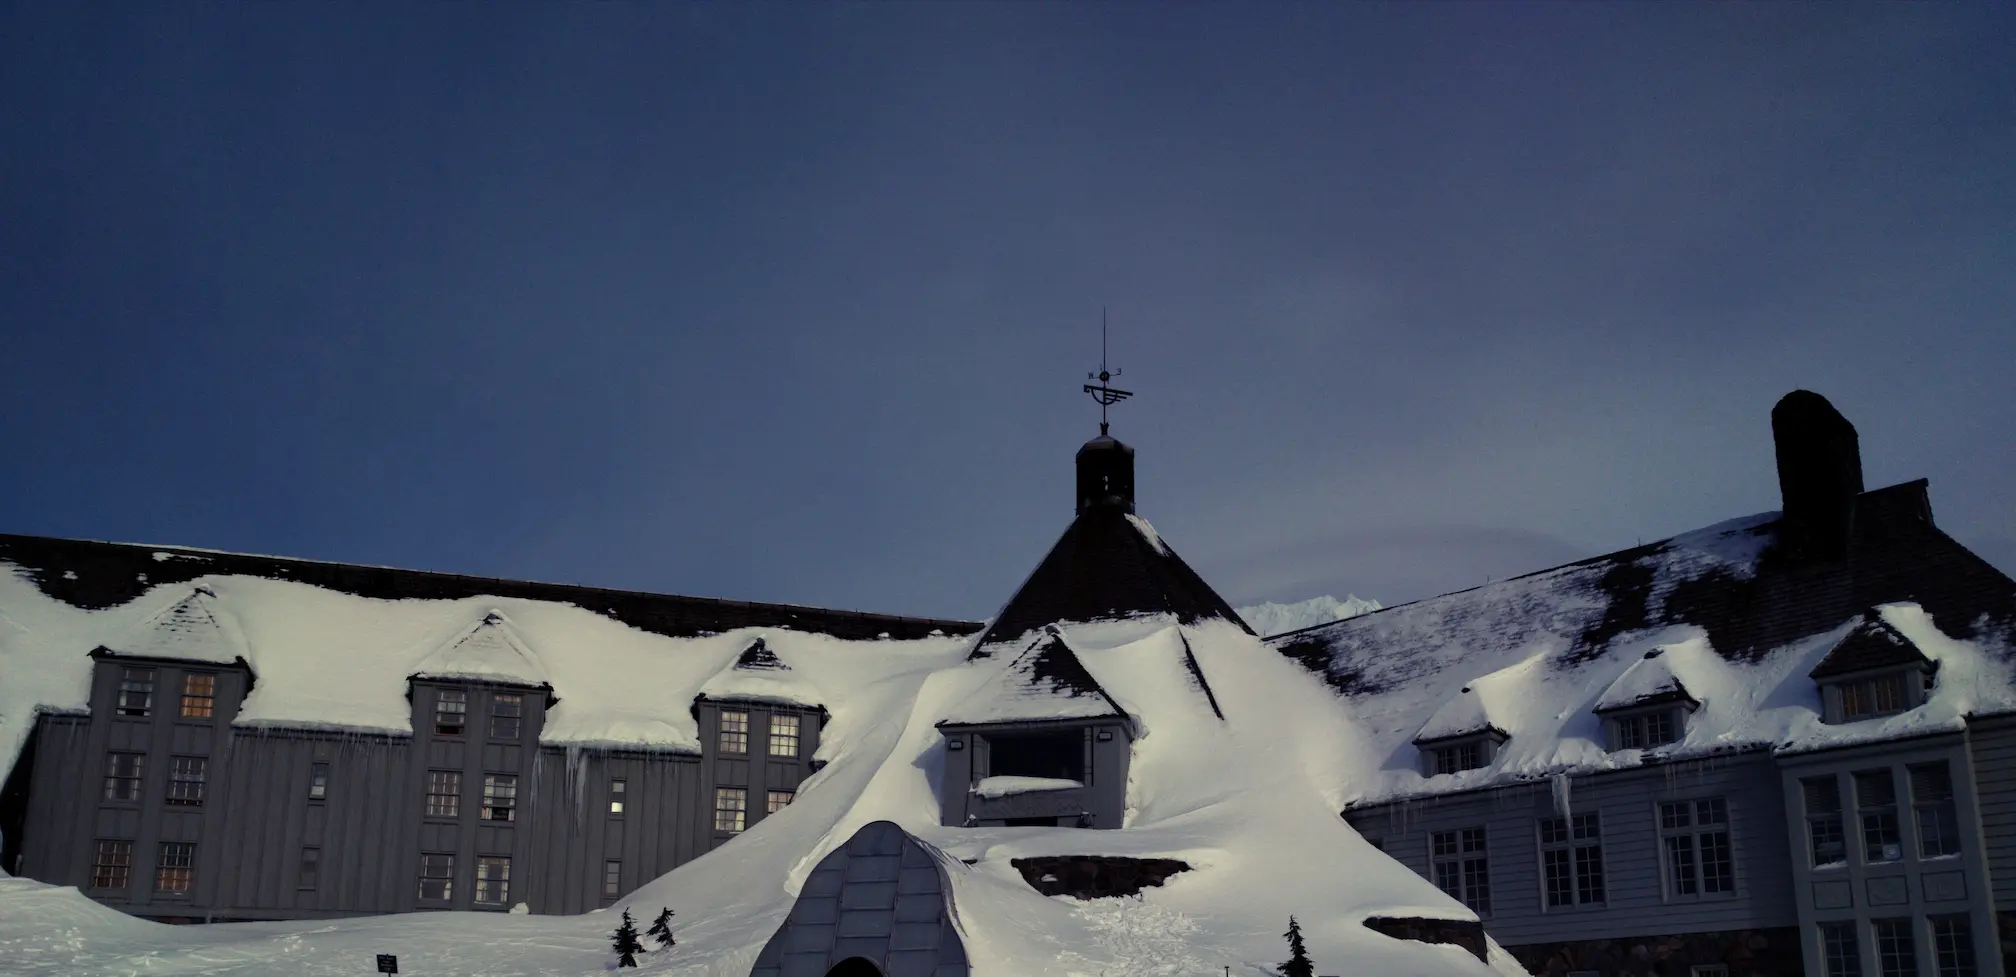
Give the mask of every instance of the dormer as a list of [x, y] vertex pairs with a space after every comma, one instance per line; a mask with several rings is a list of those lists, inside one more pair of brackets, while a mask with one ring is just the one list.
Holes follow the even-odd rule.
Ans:
[[492, 609], [476, 624], [458, 633], [427, 656], [408, 677], [413, 727], [419, 739], [536, 745], [548, 709], [558, 702], [542, 661], [501, 611]]
[[1906, 712], [1924, 703], [1933, 688], [1937, 665], [1917, 645], [1882, 618], [1878, 612], [1868, 612], [1823, 658], [1809, 675], [1818, 684], [1822, 700], [1822, 720], [1829, 724], [1849, 723]]
[[735, 661], [708, 679], [696, 694], [691, 710], [702, 735], [702, 756], [731, 759], [753, 757], [804, 764], [808, 773], [824, 765], [812, 759], [828, 714], [820, 690], [776, 654], [760, 636], [739, 653]]
[[1678, 742], [1685, 737], [1687, 721], [1701, 705], [1674, 669], [1678, 656], [1668, 656], [1669, 649], [1661, 647], [1647, 652], [1606, 689], [1593, 710], [1602, 721], [1607, 750], [1653, 749]]
[[1412, 742], [1420, 751], [1423, 776], [1431, 777], [1485, 767], [1495, 762], [1499, 750], [1510, 738], [1510, 734], [1492, 722], [1487, 705], [1474, 684], [1464, 687], [1433, 714], [1417, 733]]

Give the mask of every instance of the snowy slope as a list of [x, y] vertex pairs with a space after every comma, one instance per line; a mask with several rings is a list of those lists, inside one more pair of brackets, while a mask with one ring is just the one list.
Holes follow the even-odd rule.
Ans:
[[1360, 598], [1353, 594], [1341, 599], [1326, 595], [1288, 604], [1268, 602], [1237, 608], [1237, 613], [1261, 637], [1270, 637], [1334, 622], [1381, 609], [1383, 605], [1379, 601]]

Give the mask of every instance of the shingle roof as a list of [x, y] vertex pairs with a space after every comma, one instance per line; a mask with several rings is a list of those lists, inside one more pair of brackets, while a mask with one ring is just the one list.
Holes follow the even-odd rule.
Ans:
[[1869, 614], [1834, 646], [1817, 666], [1809, 673], [1809, 677], [1819, 679], [1869, 669], [1900, 665], [1929, 664], [1931, 660], [1910, 639], [1876, 615]]
[[1082, 663], [1063, 637], [1053, 632], [1041, 633], [1001, 671], [950, 710], [943, 723], [954, 724], [1118, 717], [1126, 714]]

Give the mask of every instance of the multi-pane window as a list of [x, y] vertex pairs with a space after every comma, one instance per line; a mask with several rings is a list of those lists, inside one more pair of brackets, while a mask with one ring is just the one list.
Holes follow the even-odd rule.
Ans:
[[1906, 697], [1905, 677], [1900, 673], [1839, 683], [1843, 721], [1849, 721], [1897, 713], [1905, 709]]
[[1433, 832], [1431, 836], [1431, 858], [1434, 880], [1438, 887], [1476, 912], [1487, 915], [1490, 911], [1490, 890], [1485, 828], [1477, 827], [1451, 831]]
[[502, 904], [508, 901], [509, 893], [510, 859], [505, 857], [484, 856], [477, 859], [475, 902], [482, 904]]
[[140, 799], [142, 779], [144, 774], [145, 755], [136, 753], [113, 752], [108, 754], [108, 760], [104, 796], [106, 800], [136, 801]]
[[454, 818], [459, 816], [460, 788], [460, 772], [435, 770], [428, 773], [425, 813], [428, 817]]
[[121, 668], [121, 678], [116, 705], [116, 714], [122, 716], [146, 717], [150, 715], [155, 675], [154, 669], [138, 668]]
[[766, 814], [774, 814], [790, 804], [795, 797], [795, 790], [773, 790], [767, 791], [766, 802]]
[[213, 717], [215, 696], [216, 678], [215, 674], [185, 674], [180, 702], [180, 719], [208, 719]]
[[1845, 863], [1847, 859], [1841, 797], [1837, 778], [1830, 776], [1803, 779], [1801, 783], [1813, 866], [1818, 867]]
[[609, 815], [621, 815], [625, 811], [627, 796], [627, 782], [622, 779], [611, 779], [609, 787]]
[[1902, 858], [1902, 851], [1894, 776], [1888, 768], [1856, 772], [1853, 777], [1856, 804], [1865, 860], [1872, 863], [1897, 861]]
[[605, 860], [605, 866], [602, 887], [602, 895], [605, 900], [613, 900], [621, 894], [621, 860]]
[[127, 840], [99, 840], [96, 844], [92, 873], [92, 886], [98, 889], [126, 889], [129, 884], [132, 862], [133, 841]]
[[1659, 805], [1661, 842], [1665, 856], [1669, 896], [1687, 898], [1731, 893], [1735, 890], [1733, 856], [1729, 832], [1726, 802], [1721, 797], [1688, 801], [1663, 802]]
[[311, 772], [308, 797], [312, 800], [326, 800], [329, 783], [330, 764], [326, 762], [313, 762], [311, 766]]
[[745, 711], [734, 711], [724, 710], [720, 712], [718, 750], [723, 753], [748, 753], [749, 722], [749, 713]]
[[1670, 744], [1676, 740], [1672, 711], [1662, 710], [1657, 712], [1639, 715], [1616, 718], [1620, 749], [1634, 749], [1647, 748]]
[[769, 720], [769, 736], [768, 751], [771, 756], [786, 757], [798, 757], [800, 749], [800, 717], [792, 714], [772, 714]]
[[419, 884], [419, 898], [423, 900], [444, 901], [452, 899], [455, 855], [447, 853], [423, 853]]
[[172, 806], [198, 806], [203, 802], [207, 761], [204, 757], [179, 757], [171, 757], [165, 802]]
[[1879, 977], [1917, 977], [1915, 946], [1912, 929], [1912, 920], [1908, 918], [1873, 920], [1872, 927], [1877, 957]]
[[435, 715], [435, 734], [440, 735], [448, 735], [459, 736], [464, 732], [467, 715], [467, 692], [462, 690], [440, 690], [437, 695]]
[[1928, 922], [1933, 943], [1934, 959], [1937, 977], [1977, 977], [1977, 973], [1970, 919], [1966, 914], [1928, 917]]
[[484, 777], [484, 785], [482, 819], [489, 821], [514, 821], [517, 791], [517, 777], [513, 775], [501, 775], [491, 774]]
[[191, 843], [165, 842], [160, 844], [155, 879], [155, 889], [160, 892], [175, 893], [188, 893], [193, 884], [195, 845]]
[[1430, 751], [1435, 775], [1449, 774], [1471, 769], [1479, 768], [1485, 765], [1483, 744], [1476, 741], [1437, 747]]
[[320, 849], [315, 847], [304, 847], [301, 851], [297, 887], [304, 890], [315, 890], [319, 885]]
[[1547, 818], [1540, 821], [1545, 898], [1548, 908], [1604, 903], [1606, 897], [1599, 817], [1594, 813], [1574, 815], [1570, 818]]
[[1843, 922], [1819, 923], [1825, 977], [1862, 977], [1861, 961], [1856, 933], [1856, 922]]
[[1957, 810], [1948, 765], [1942, 761], [1907, 767], [1921, 856], [1927, 858], [1958, 854], [1961, 850]]
[[489, 734], [492, 739], [509, 740], [517, 740], [520, 735], [523, 700], [520, 694], [497, 693], [492, 696]]
[[739, 832], [745, 830], [747, 809], [747, 792], [745, 788], [733, 787], [717, 787], [716, 797], [714, 829], [718, 832]]

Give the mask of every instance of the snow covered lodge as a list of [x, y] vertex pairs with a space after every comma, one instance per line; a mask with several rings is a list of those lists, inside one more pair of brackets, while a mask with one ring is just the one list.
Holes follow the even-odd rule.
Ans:
[[1077, 900], [1113, 900], [1116, 915], [1158, 913], [1152, 932], [1228, 959], [1265, 959], [1292, 911], [1318, 951], [1368, 974], [1547, 974], [1553, 977], [1990, 977], [2016, 969], [2016, 583], [1936, 529], [1924, 480], [1865, 490], [1855, 429], [1820, 396], [1796, 391], [1772, 412], [1782, 508], [1548, 570], [1262, 640], [1135, 510], [1133, 449], [1103, 434], [1078, 450], [1073, 521], [993, 621], [963, 622], [651, 594], [141, 545], [0, 535], [0, 869], [154, 920], [191, 921], [317, 919], [430, 910], [574, 914], [677, 891], [689, 916], [748, 943], [751, 977], [1129, 972], [1126, 960], [1083, 956]]

